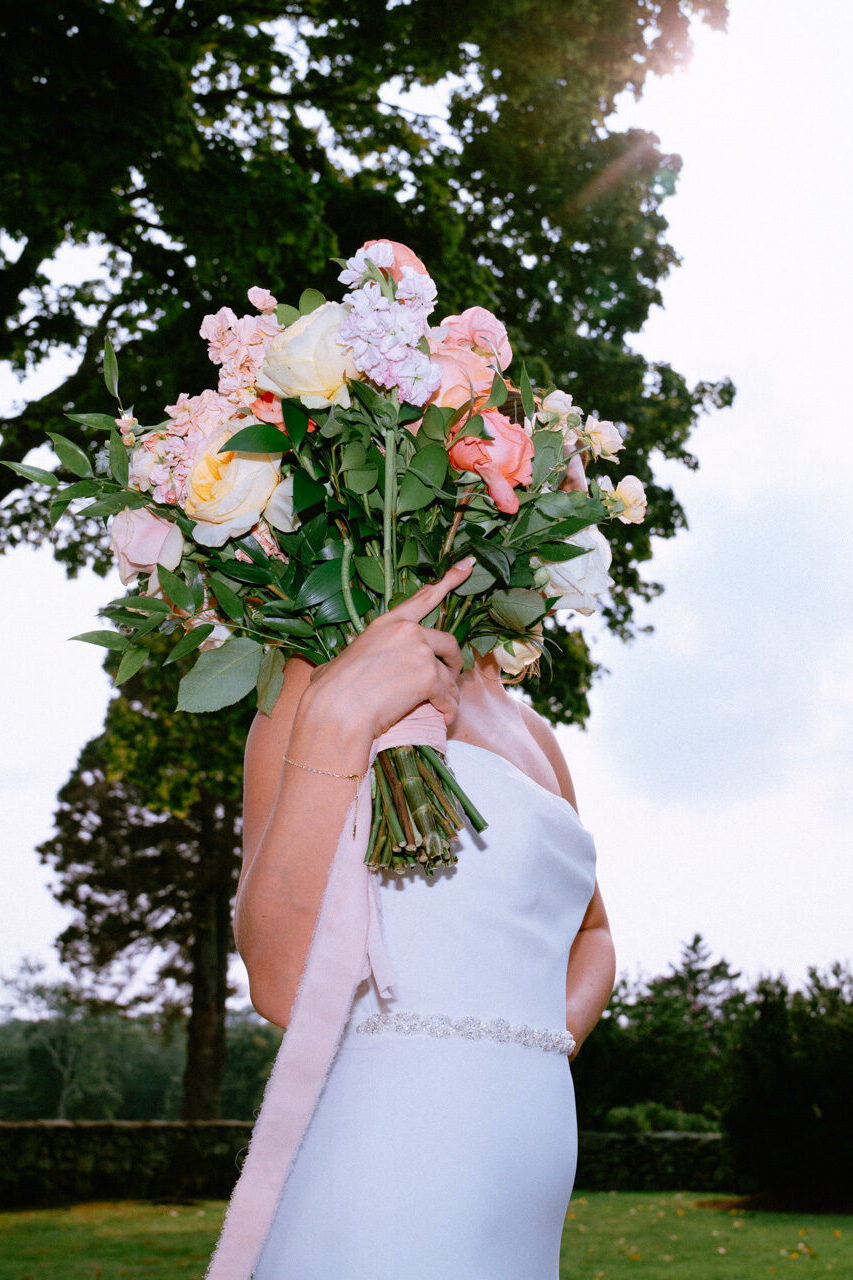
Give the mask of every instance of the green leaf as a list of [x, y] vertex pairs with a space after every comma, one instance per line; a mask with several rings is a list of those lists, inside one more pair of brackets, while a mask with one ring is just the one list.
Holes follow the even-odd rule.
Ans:
[[308, 432], [309, 420], [308, 415], [301, 405], [291, 400], [283, 400], [282, 405], [282, 410], [286, 435], [294, 448], [299, 448]]
[[[317, 606], [313, 613], [315, 627], [348, 622], [350, 618], [341, 592], [329, 597]], [[371, 602], [364, 592], [357, 587], [352, 590], [352, 600], [357, 613], [361, 615], [367, 612], [372, 606]]]
[[204, 623], [189, 629], [174, 646], [163, 662], [164, 666], [179, 660], [196, 650], [210, 635], [214, 629], [215, 623]]
[[195, 602], [193, 590], [179, 577], [162, 566], [158, 566], [158, 577], [165, 596], [179, 609], [190, 614], [195, 612]]
[[275, 309], [275, 317], [279, 324], [288, 327], [301, 317], [298, 309], [288, 304], [281, 303]]
[[324, 562], [309, 573], [297, 595], [295, 605], [297, 610], [313, 609], [341, 591], [341, 573], [340, 558]]
[[[512, 568], [512, 560], [505, 550], [483, 538], [469, 536], [469, 546], [482, 564], [507, 586]], [[470, 548], [464, 547], [465, 552]]]
[[105, 346], [103, 360], [103, 371], [105, 384], [109, 392], [118, 399], [118, 371], [116, 355], [109, 334], [105, 339]]
[[401, 404], [398, 416], [398, 423], [403, 426], [417, 421], [423, 416], [424, 412], [423, 407], [404, 403]]
[[25, 479], [37, 483], [41, 483], [53, 488], [57, 487], [60, 482], [55, 473], [27, 464], [4, 461], [1, 463]]
[[124, 487], [128, 484], [129, 468], [129, 460], [127, 448], [124, 444], [118, 431], [113, 428], [110, 433], [109, 454], [111, 474], [117, 483]]
[[526, 366], [523, 364], [519, 384], [519, 390], [521, 395], [524, 412], [527, 418], [532, 419], [535, 412], [535, 404], [532, 387], [527, 373]]
[[111, 431], [115, 429], [115, 418], [109, 415], [97, 413], [87, 414], [74, 414], [68, 413], [64, 415], [70, 420], [90, 428], [90, 429]]
[[588, 548], [583, 548], [568, 542], [548, 542], [537, 545], [536, 553], [543, 562], [557, 562], [566, 561], [586, 552]]
[[397, 560], [397, 568], [413, 567], [421, 563], [422, 560], [426, 559], [431, 561], [431, 557], [425, 554], [421, 546], [416, 538], [410, 536], [406, 538]]
[[127, 638], [112, 630], [98, 630], [83, 633], [70, 637], [70, 639], [100, 646], [111, 650], [122, 651], [128, 647], [129, 642]]
[[273, 561], [267, 561], [265, 566], [234, 559], [227, 561], [227, 567], [226, 571], [228, 576], [242, 583], [261, 585], [268, 585], [275, 581], [276, 576], [272, 566]]
[[471, 416], [459, 429], [454, 439], [459, 441], [463, 438], [476, 438], [493, 439], [492, 435], [488, 430], [481, 414], [477, 413]]
[[359, 577], [366, 586], [380, 595], [384, 593], [384, 574], [382, 564], [372, 556], [355, 556], [353, 561]]
[[257, 705], [259, 711], [267, 716], [271, 715], [282, 689], [285, 660], [281, 648], [275, 647], [264, 652], [261, 662], [257, 683]]
[[82, 478], [89, 478], [93, 476], [93, 471], [90, 460], [84, 451], [72, 441], [61, 435], [51, 432], [47, 432], [62, 466], [73, 474]]
[[326, 302], [324, 295], [316, 289], [308, 288], [301, 293], [299, 301], [299, 311], [302, 315], [309, 314], [314, 311]]
[[64, 512], [72, 501], [77, 498], [90, 497], [97, 493], [100, 487], [99, 481], [94, 479], [76, 481], [58, 490], [50, 505], [50, 519], [53, 524]]
[[448, 431], [448, 423], [453, 411], [440, 408], [431, 404], [427, 409], [417, 436], [419, 448], [421, 440], [439, 443], [446, 442]]
[[247, 637], [234, 637], [220, 647], [201, 654], [193, 668], [180, 682], [177, 709], [197, 713], [211, 712], [239, 701], [253, 689], [257, 682], [263, 651], [261, 646]]
[[502, 376], [496, 373], [494, 377], [491, 390], [488, 401], [484, 407], [488, 408], [495, 407], [499, 407], [504, 404], [508, 396], [508, 389]]
[[526, 631], [537, 621], [544, 616], [547, 610], [546, 602], [540, 593], [522, 588], [512, 588], [506, 591], [495, 593], [489, 602], [489, 610], [492, 617], [500, 624], [513, 630]]
[[116, 673], [114, 684], [118, 685], [135, 675], [144, 664], [149, 655], [149, 649], [144, 645], [128, 647], [123, 654]]
[[434, 490], [425, 484], [415, 475], [413, 471], [409, 470], [404, 477], [399, 487], [397, 503], [397, 514], [419, 510], [428, 505], [434, 498]]
[[363, 443], [359, 440], [350, 440], [343, 448], [341, 456], [341, 466], [343, 470], [358, 469], [363, 468], [367, 461], [367, 451]]
[[429, 444], [417, 452], [412, 460], [409, 471], [426, 483], [430, 483], [439, 488], [443, 485], [448, 469], [448, 455], [446, 449], [440, 444]]
[[532, 470], [532, 487], [537, 488], [545, 482], [551, 472], [562, 461], [564, 450], [564, 443], [561, 433], [557, 432], [540, 430], [535, 432], [533, 437], [535, 452]]
[[238, 431], [219, 448], [220, 453], [228, 451], [263, 454], [282, 454], [288, 445], [280, 428], [272, 424], [255, 421], [250, 425]]
[[321, 502], [325, 502], [326, 492], [325, 487], [310, 476], [307, 472], [300, 468], [294, 471], [293, 498], [294, 512], [299, 513]]
[[123, 490], [122, 491], [109, 493], [82, 509], [79, 514], [88, 518], [107, 516], [127, 508], [137, 509], [147, 505], [149, 500], [146, 494]]
[[346, 471], [346, 486], [349, 491], [357, 495], [368, 493], [375, 488], [378, 480], [378, 469], [374, 466], [358, 469], [354, 468]]
[[478, 562], [474, 567], [466, 580], [455, 588], [455, 594], [462, 596], [472, 596], [491, 589], [495, 584], [497, 580], [494, 574], [489, 571], [486, 567]]
[[214, 573], [208, 576], [208, 586], [225, 615], [232, 621], [238, 622], [242, 621], [244, 608], [242, 599], [220, 575]]
[[261, 626], [270, 628], [274, 631], [293, 636], [306, 638], [315, 635], [315, 628], [300, 618], [288, 618], [264, 615]]
[[103, 609], [115, 607], [125, 607], [152, 613], [166, 614], [171, 612], [168, 602], [162, 599], [141, 594], [132, 594], [109, 602]]

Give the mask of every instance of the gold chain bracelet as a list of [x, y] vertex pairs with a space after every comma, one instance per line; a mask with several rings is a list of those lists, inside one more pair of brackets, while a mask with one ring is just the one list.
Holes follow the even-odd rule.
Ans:
[[319, 776], [325, 776], [355, 782], [355, 803], [353, 829], [353, 840], [356, 836], [357, 816], [357, 806], [359, 787], [364, 775], [355, 773], [342, 773], [317, 768], [291, 758], [285, 754], [282, 758], [284, 763]]

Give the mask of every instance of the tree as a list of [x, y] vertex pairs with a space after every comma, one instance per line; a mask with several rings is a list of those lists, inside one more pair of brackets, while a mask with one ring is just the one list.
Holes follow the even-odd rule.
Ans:
[[[497, 6], [459, 6], [452, 0], [365, 0], [347, 7], [334, 0], [62, 0], [32, 0], [0, 17], [0, 55], [8, 110], [19, 122], [1, 141], [0, 223], [12, 241], [0, 271], [1, 356], [21, 370], [57, 348], [77, 354], [77, 367], [63, 384], [2, 423], [4, 457], [19, 461], [70, 406], [103, 408], [96, 364], [108, 330], [122, 347], [123, 382], [133, 389], [140, 421], [157, 421], [180, 389], [199, 390], [211, 377], [196, 330], [203, 313], [224, 303], [239, 307], [249, 285], [262, 282], [291, 295], [307, 283], [334, 288], [332, 257], [379, 233], [409, 242], [431, 266], [449, 312], [480, 301], [509, 319], [515, 347], [539, 382], [555, 381], [585, 407], [630, 424], [626, 468], [647, 481], [651, 511], [647, 524], [616, 529], [614, 598], [607, 622], [629, 638], [634, 600], [652, 598], [661, 588], [640, 576], [654, 536], [672, 536], [685, 518], [673, 491], [654, 480], [651, 450], [696, 466], [686, 444], [699, 411], [731, 400], [730, 383], [688, 385], [667, 363], [649, 365], [626, 341], [641, 328], [677, 255], [666, 242], [661, 203], [672, 190], [680, 164], [643, 131], [614, 132], [605, 122], [619, 93], [677, 65], [689, 55], [689, 19], [725, 24], [726, 0], [516, 0]], [[579, 632], [569, 641], [556, 630], [554, 677], [541, 707], [559, 718], [583, 717], [593, 664]], [[45, 516], [25, 492], [0, 509], [0, 531], [6, 544], [46, 538]], [[62, 523], [55, 552], [72, 570], [88, 559], [105, 566], [103, 530], [94, 524], [82, 533]], [[50, 272], [61, 249], [85, 244], [101, 251], [103, 267], [79, 285], [53, 285]], [[437, 85], [449, 100], [446, 128], [401, 101], [406, 90]], [[0, 479], [0, 497], [20, 483], [10, 472]]]
[[169, 982], [176, 984], [179, 997], [189, 991], [183, 1117], [189, 1119], [218, 1117], [226, 1050], [225, 1009], [228, 961], [233, 948], [229, 915], [239, 869], [242, 747], [253, 710], [243, 705], [204, 718], [174, 712], [175, 687], [165, 672], [143, 671], [122, 686], [108, 706], [103, 733], [86, 744], [70, 777], [60, 792], [55, 835], [38, 848], [41, 858], [60, 874], [55, 896], [78, 914], [57, 940], [61, 956], [79, 970], [103, 971], [119, 958], [160, 954], [154, 994], [160, 1001]]

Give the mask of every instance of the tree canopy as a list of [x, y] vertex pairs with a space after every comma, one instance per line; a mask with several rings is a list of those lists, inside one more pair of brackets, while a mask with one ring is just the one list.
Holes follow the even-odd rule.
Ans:
[[[210, 384], [211, 372], [197, 331], [202, 315], [226, 303], [240, 309], [248, 287], [259, 282], [289, 297], [309, 284], [332, 289], [336, 269], [328, 260], [380, 234], [410, 243], [432, 270], [448, 313], [478, 302], [507, 319], [516, 351], [539, 382], [553, 381], [585, 408], [630, 426], [623, 463], [647, 484], [651, 510], [645, 525], [618, 526], [610, 626], [629, 636], [633, 602], [660, 590], [640, 575], [654, 536], [672, 536], [685, 517], [673, 490], [654, 479], [651, 452], [696, 466], [686, 444], [699, 412], [731, 400], [730, 383], [690, 385], [666, 363], [649, 364], [629, 343], [661, 296], [660, 283], [677, 260], [660, 207], [676, 181], [680, 159], [661, 153], [654, 135], [607, 124], [617, 95], [679, 65], [688, 56], [690, 19], [725, 25], [726, 0], [509, 0], [492, 6], [461, 6], [448, 0], [265, 3], [261, 0], [30, 0], [0, 16], [0, 59], [8, 111], [17, 123], [0, 141], [3, 168], [0, 357], [22, 371], [56, 350], [74, 353], [77, 366], [61, 385], [0, 422], [4, 458], [20, 461], [69, 408], [105, 408], [97, 365], [107, 332], [121, 346], [122, 375], [141, 421], [159, 421], [164, 403]], [[560, 639], [557, 651], [570, 654], [546, 710], [582, 716], [591, 666], [586, 647]], [[5, 545], [48, 537], [44, 513], [20, 492], [0, 509], [0, 537]], [[82, 531], [64, 520], [54, 536], [56, 553], [72, 570], [85, 561], [107, 564], [102, 526]], [[62, 284], [69, 248], [89, 246], [85, 279]], [[0, 496], [21, 483], [11, 472], [0, 475]], [[422, 95], [425, 88], [446, 105], [446, 120]], [[84, 429], [68, 424], [62, 430], [79, 441]]]

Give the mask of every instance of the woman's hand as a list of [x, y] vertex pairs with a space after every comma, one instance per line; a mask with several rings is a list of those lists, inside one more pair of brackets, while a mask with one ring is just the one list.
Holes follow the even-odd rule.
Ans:
[[371, 622], [338, 657], [314, 669], [300, 705], [300, 712], [322, 720], [324, 725], [337, 724], [349, 739], [354, 731], [368, 749], [373, 740], [421, 703], [429, 702], [441, 713], [448, 725], [455, 719], [459, 701], [458, 679], [464, 665], [460, 648], [452, 634], [422, 626], [421, 621], [470, 575], [475, 558], [469, 557], [450, 568], [438, 582], [421, 587], [413, 596]]

